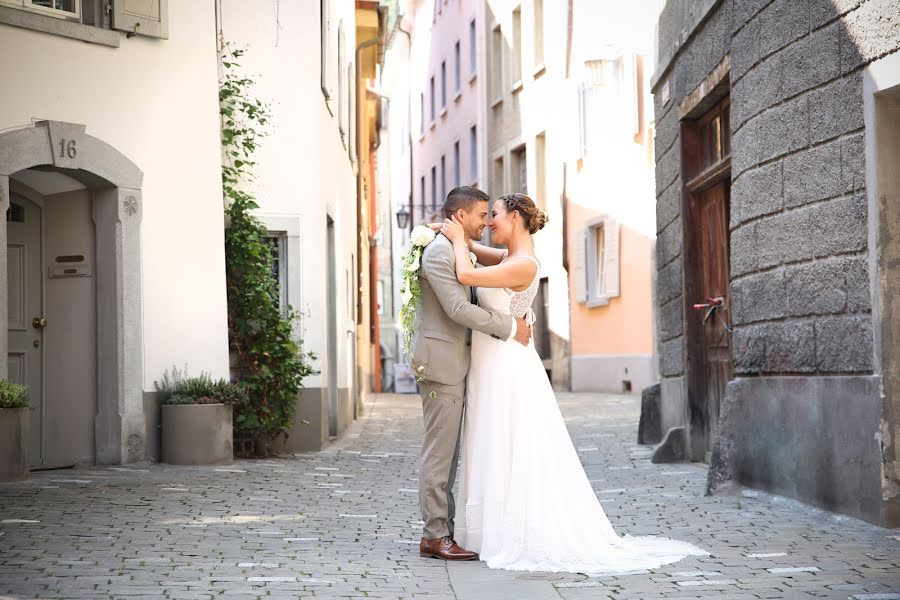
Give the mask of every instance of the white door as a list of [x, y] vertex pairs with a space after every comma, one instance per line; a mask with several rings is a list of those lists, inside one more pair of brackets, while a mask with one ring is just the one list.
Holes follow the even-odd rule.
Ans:
[[43, 342], [43, 328], [46, 324], [43, 314], [42, 271], [42, 209], [27, 199], [12, 193], [10, 207], [7, 215], [8, 237], [8, 376], [10, 380], [28, 386], [32, 409], [30, 460], [32, 466], [43, 465], [43, 425], [44, 411], [42, 394]]

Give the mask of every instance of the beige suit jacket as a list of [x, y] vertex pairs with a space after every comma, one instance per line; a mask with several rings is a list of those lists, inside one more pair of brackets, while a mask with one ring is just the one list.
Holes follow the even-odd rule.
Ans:
[[469, 369], [470, 362], [471, 330], [476, 330], [500, 339], [507, 339], [512, 331], [513, 319], [510, 315], [486, 310], [470, 303], [470, 287], [462, 285], [456, 278], [454, 254], [452, 244], [444, 235], [437, 235], [433, 241], [424, 248], [420, 269], [420, 281], [421, 291], [412, 341], [412, 365], [417, 376], [440, 384], [453, 385], [463, 382]]

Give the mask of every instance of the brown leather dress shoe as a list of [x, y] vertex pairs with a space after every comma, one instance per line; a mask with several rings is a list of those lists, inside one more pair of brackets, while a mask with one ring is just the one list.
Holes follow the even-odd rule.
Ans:
[[420, 555], [424, 557], [429, 557], [453, 561], [478, 560], [478, 554], [461, 548], [451, 537], [443, 537], [438, 539], [430, 539], [422, 538], [420, 545]]

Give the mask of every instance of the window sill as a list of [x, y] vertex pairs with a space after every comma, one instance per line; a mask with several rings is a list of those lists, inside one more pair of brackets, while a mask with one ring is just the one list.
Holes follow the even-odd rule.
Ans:
[[430, 123], [429, 128], [430, 130], [434, 130], [436, 126], [436, 120], [432, 120]]
[[474, 83], [477, 78], [477, 72], [471, 74], [468, 80], [469, 84], [474, 84]]
[[515, 94], [519, 92], [523, 89], [523, 83], [521, 79], [519, 79], [515, 82], [514, 82], [511, 88], [511, 93]]
[[501, 96], [496, 98], [492, 101], [490, 106], [492, 109], [498, 107], [503, 101], [503, 97]]
[[419, 142], [423, 142], [425, 138], [425, 132], [423, 131], [419, 133], [418, 140]]
[[590, 309], [591, 308], [596, 308], [605, 306], [609, 305], [609, 298], [606, 296], [601, 296], [590, 299], [585, 302], [585, 307]]
[[546, 72], [546, 67], [544, 63], [542, 63], [535, 66], [533, 73], [533, 78], [536, 79], [538, 78]]
[[443, 108], [442, 108], [439, 114], [439, 118], [444, 118], [447, 114], [448, 110], [446, 106]]
[[458, 102], [461, 98], [462, 97], [462, 93], [461, 90], [458, 90], [455, 95], [453, 99], [454, 102]]
[[113, 47], [120, 47], [121, 36], [119, 32], [67, 20], [11, 7], [0, 6], [0, 23], [12, 26], [51, 34], [87, 42]]

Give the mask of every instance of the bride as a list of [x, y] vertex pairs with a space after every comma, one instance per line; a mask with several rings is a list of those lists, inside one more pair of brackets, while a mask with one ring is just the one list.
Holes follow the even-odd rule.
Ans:
[[[456, 531], [459, 544], [478, 553], [489, 567], [513, 570], [593, 573], [617, 572], [654, 568], [694, 555], [708, 554], [691, 544], [665, 538], [617, 536], [596, 497], [573, 446], [542, 363], [532, 343], [526, 347], [473, 331], [464, 428], [464, 448]], [[444, 222], [441, 231], [453, 243], [458, 281], [476, 287], [479, 306], [534, 321], [531, 305], [539, 286], [539, 263], [535, 257], [531, 236], [543, 227], [547, 219], [528, 196], [511, 193], [494, 203], [490, 224], [494, 241], [507, 247], [505, 251], [469, 241], [456, 218]], [[470, 258], [470, 250], [484, 267], [476, 269]]]

